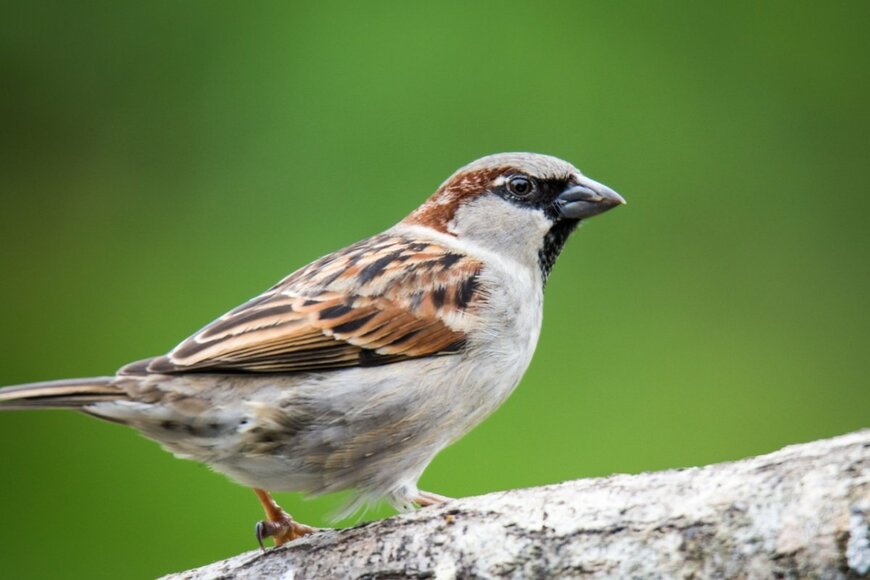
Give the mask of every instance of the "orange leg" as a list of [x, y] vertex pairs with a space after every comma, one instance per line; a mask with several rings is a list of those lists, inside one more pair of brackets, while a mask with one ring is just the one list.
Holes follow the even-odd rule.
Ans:
[[264, 508], [267, 520], [258, 522], [255, 529], [257, 540], [262, 550], [264, 549], [263, 540], [269, 537], [273, 538], [275, 545], [280, 545], [317, 531], [317, 529], [297, 522], [277, 504], [267, 491], [257, 488], [252, 488]]

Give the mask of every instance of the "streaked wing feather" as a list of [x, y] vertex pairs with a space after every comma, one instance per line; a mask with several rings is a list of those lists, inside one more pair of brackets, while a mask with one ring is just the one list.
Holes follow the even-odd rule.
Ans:
[[420, 357], [457, 353], [464, 347], [467, 330], [485, 297], [476, 282], [482, 265], [477, 260], [429, 242], [382, 234], [331, 254], [292, 274], [270, 290], [227, 313], [186, 340], [167, 355], [127, 366], [122, 373], [237, 372], [280, 373], [327, 370], [388, 363]]

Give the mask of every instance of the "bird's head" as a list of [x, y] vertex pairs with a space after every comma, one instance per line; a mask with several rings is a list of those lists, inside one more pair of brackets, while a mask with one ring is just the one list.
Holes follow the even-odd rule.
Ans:
[[403, 223], [428, 227], [491, 251], [510, 254], [516, 259], [539, 267], [546, 278], [568, 237], [581, 221], [604, 212], [626, 201], [615, 191], [585, 176], [573, 165], [552, 156], [530, 153], [503, 153], [483, 157], [461, 168], [445, 181], [425, 203], [407, 217]]

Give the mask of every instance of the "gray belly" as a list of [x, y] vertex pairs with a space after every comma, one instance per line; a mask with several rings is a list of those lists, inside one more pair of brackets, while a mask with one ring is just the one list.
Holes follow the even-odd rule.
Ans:
[[[354, 488], [371, 499], [385, 496], [401, 508], [416, 494], [416, 483], [426, 466], [441, 449], [467, 432], [501, 404], [516, 385], [526, 365], [514, 370], [516, 358], [507, 366], [491, 358], [470, 357], [466, 354], [408, 361], [379, 367], [357, 368], [330, 373], [286, 376], [200, 375], [131, 379], [128, 389], [136, 400], [94, 405], [88, 412], [132, 425], [179, 456], [203, 462], [243, 484], [275, 491], [299, 491], [312, 495]], [[503, 367], [495, 373], [492, 364]]]
[[486, 326], [502, 329], [462, 354], [413, 360], [376, 367], [355, 368], [319, 374], [271, 375], [189, 375], [130, 377], [119, 379], [132, 400], [98, 404], [86, 409], [93, 414], [131, 425], [179, 456], [200, 461], [243, 484], [275, 491], [296, 491], [314, 494], [353, 489], [373, 499], [384, 495], [401, 508], [416, 492], [416, 483], [426, 466], [440, 450], [466, 433], [502, 404], [520, 380], [532, 357], [540, 327], [540, 308], [524, 308], [522, 300], [536, 293], [502, 285], [503, 292], [489, 301]]

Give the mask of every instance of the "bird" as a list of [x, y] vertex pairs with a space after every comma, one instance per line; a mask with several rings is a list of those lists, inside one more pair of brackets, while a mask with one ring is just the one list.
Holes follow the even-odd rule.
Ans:
[[270, 492], [290, 491], [313, 495], [352, 490], [351, 511], [384, 499], [399, 511], [443, 503], [449, 498], [418, 489], [417, 482], [434, 457], [496, 410], [515, 389], [532, 360], [542, 325], [544, 288], [555, 262], [572, 232], [584, 221], [626, 202], [617, 192], [583, 175], [574, 165], [550, 155], [523, 152], [487, 155], [455, 171], [424, 203], [391, 228], [325, 256], [292, 273], [267, 290], [211, 322], [164, 355], [124, 365], [114, 375], [33, 383], [0, 389], [0, 410], [69, 409], [134, 428], [178, 457], [199, 461], [256, 492], [266, 516], [254, 527], [260, 548], [268, 537], [278, 546], [317, 531], [293, 518], [276, 503]]

